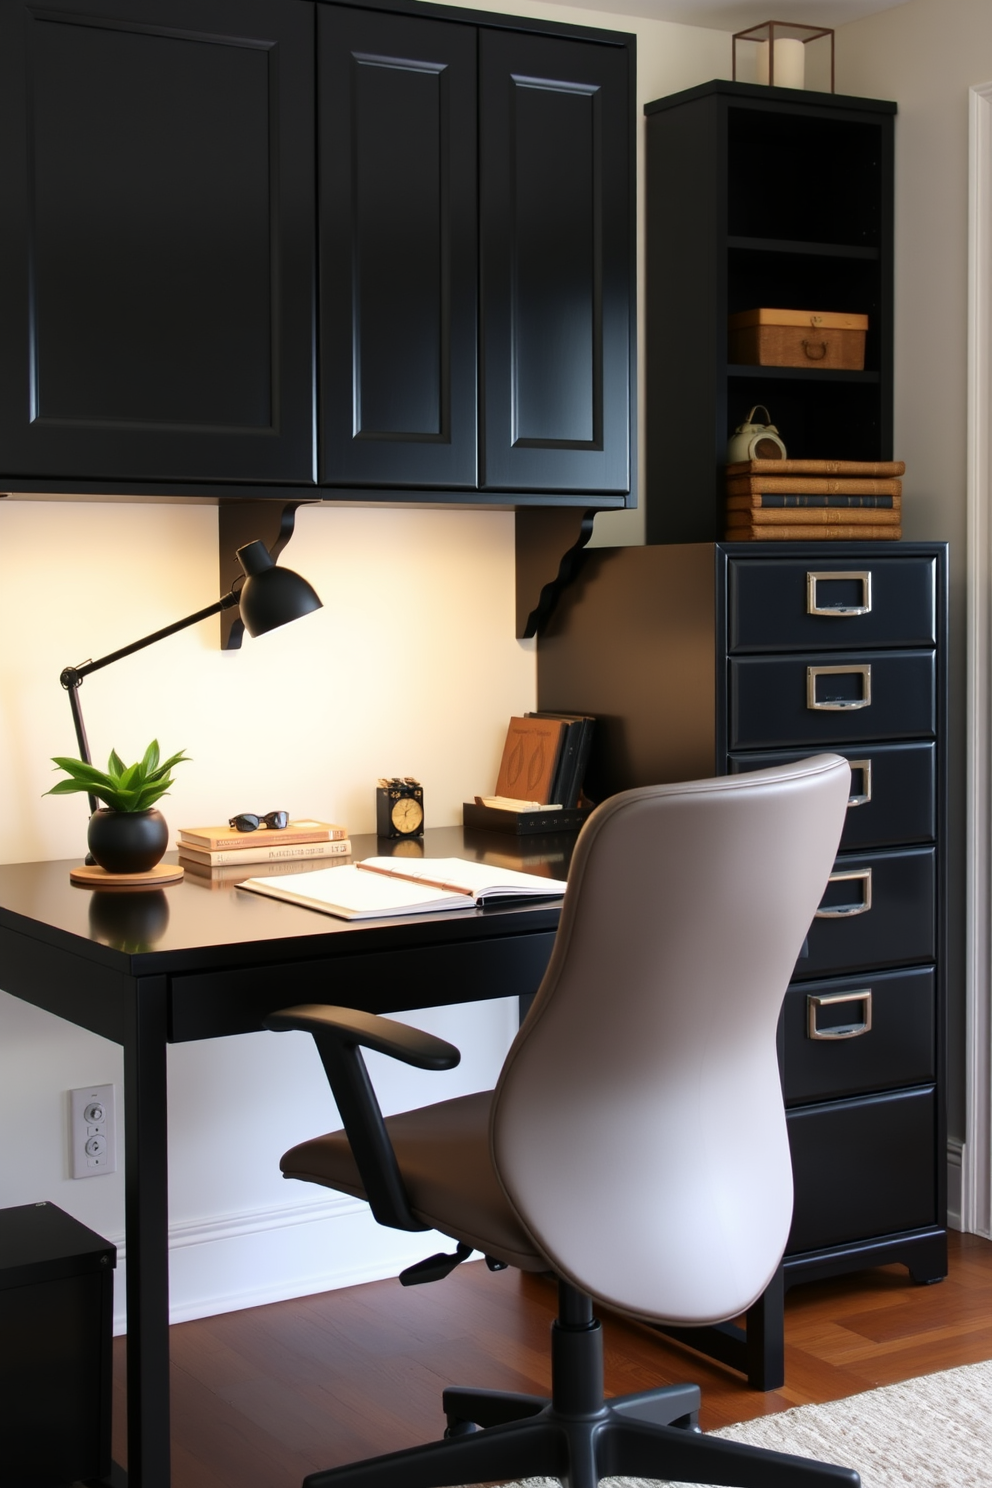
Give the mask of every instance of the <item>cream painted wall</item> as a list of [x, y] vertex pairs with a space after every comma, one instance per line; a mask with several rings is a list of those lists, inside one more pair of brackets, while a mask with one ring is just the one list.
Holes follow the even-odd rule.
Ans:
[[965, 595], [968, 162], [969, 86], [992, 80], [992, 9], [987, 0], [911, 0], [897, 8], [842, 27], [837, 34], [838, 69], [846, 92], [896, 99], [899, 109], [896, 122], [895, 454], [907, 462], [903, 527], [908, 538], [948, 539], [951, 554], [950, 889], [950, 1134], [957, 1139], [963, 1136], [964, 964]]
[[[535, 705], [534, 643], [514, 640], [513, 518], [506, 513], [321, 508], [302, 510], [283, 561], [305, 573], [324, 599], [324, 610], [231, 653], [220, 652], [211, 620], [87, 680], [81, 692], [92, 750], [99, 759], [113, 746], [129, 760], [156, 734], [168, 751], [185, 746], [192, 757], [163, 806], [171, 826], [224, 819], [236, 810], [286, 808], [346, 823], [353, 832], [374, 830], [374, 782], [381, 773], [413, 774], [423, 781], [430, 824], [459, 822], [461, 801], [494, 783], [507, 717]], [[202, 506], [52, 503], [0, 501], [0, 777], [6, 782], [0, 860], [82, 858], [87, 809], [84, 798], [43, 798], [53, 779], [50, 755], [76, 752], [68, 704], [57, 679], [63, 666], [109, 651], [203, 606], [216, 595], [217, 508]], [[424, 1249], [425, 1240], [378, 1230], [359, 1207], [280, 1180], [276, 1162], [287, 1145], [335, 1124], [332, 1107], [309, 1039], [261, 1034], [170, 1049], [171, 1185], [177, 1318], [393, 1272]], [[122, 1234], [122, 1173], [75, 1181], [67, 1177], [64, 1092], [82, 1084], [122, 1081], [118, 1048], [0, 993], [0, 1109], [10, 1141], [0, 1171], [0, 1206], [48, 1198], [114, 1240]], [[432, 1081], [395, 1065], [380, 1072], [385, 1104], [394, 1109], [491, 1085], [513, 1032], [515, 1005], [508, 1002], [425, 1013], [419, 1020], [464, 1048], [463, 1066]]]

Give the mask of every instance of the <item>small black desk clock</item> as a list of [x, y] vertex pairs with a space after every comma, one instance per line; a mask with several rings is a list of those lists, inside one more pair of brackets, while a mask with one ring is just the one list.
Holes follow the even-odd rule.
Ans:
[[411, 777], [380, 779], [376, 791], [377, 836], [393, 839], [403, 839], [423, 836], [424, 827], [423, 790], [419, 782]]

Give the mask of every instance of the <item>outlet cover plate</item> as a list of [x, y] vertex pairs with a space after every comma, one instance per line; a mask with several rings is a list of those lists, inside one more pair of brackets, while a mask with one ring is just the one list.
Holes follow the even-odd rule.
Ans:
[[86, 1086], [70, 1091], [70, 1150], [72, 1178], [80, 1178], [98, 1176], [117, 1171], [115, 1089], [113, 1084]]

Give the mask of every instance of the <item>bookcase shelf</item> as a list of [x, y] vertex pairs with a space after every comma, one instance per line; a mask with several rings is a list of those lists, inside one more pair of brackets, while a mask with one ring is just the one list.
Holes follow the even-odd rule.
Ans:
[[802, 367], [771, 367], [746, 364], [726, 364], [725, 375], [729, 378], [765, 379], [771, 381], [786, 381], [847, 382], [865, 384], [879, 384], [879, 372], [870, 370], [819, 369]]
[[[765, 404], [793, 459], [883, 460], [892, 458], [892, 353], [893, 103], [719, 81], [647, 104], [646, 399], [646, 534], [648, 543], [715, 541], [723, 537], [724, 470], [728, 438], [755, 404]], [[864, 371], [743, 365], [727, 361], [727, 316], [758, 307], [860, 313], [868, 316]]]
[[838, 244], [769, 238], [765, 239], [739, 236], [727, 236], [727, 248], [743, 250], [794, 255], [801, 254], [823, 257], [843, 257], [874, 261], [878, 261], [879, 253], [877, 248], [851, 244]]

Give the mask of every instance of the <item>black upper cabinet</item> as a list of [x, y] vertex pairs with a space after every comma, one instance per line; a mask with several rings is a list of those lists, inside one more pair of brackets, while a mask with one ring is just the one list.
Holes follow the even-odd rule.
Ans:
[[392, 9], [285, 0], [58, 0], [0, 0], [0, 324], [0, 489], [387, 498], [511, 503], [601, 495], [600, 506], [624, 505], [631, 487], [631, 404], [633, 341], [632, 39], [396, 2]]
[[44, 10], [13, 0], [0, 7], [0, 94], [4, 95], [0, 180], [5, 219], [0, 245], [0, 464], [4, 476], [273, 481], [312, 481], [313, 132], [312, 17], [307, 7], [268, 0], [58, 0]]
[[628, 54], [622, 47], [323, 5], [319, 10], [321, 397], [321, 483], [340, 485], [447, 487], [498, 492], [628, 492], [630, 485], [630, 218]]

